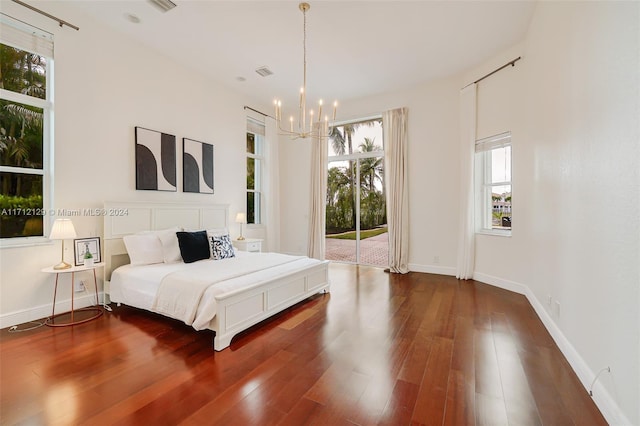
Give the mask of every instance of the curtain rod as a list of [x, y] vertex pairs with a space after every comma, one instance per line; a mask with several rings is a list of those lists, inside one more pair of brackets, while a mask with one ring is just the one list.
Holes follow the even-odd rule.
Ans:
[[275, 118], [271, 116], [253, 108], [245, 105], [244, 108], [246, 111], [247, 109], [262, 115], [269, 118]]
[[35, 7], [25, 3], [19, 0], [11, 0], [18, 4], [31, 10], [41, 14], [53, 20], [58, 22], [59, 26], [62, 27], [65, 25], [78, 31], [80, 28], [68, 22], [54, 16]]
[[473, 82], [463, 87], [463, 89], [471, 85], [472, 84], [476, 84], [481, 81], [485, 79], [499, 71], [509, 66], [510, 65], [515, 67], [515, 63], [521, 59], [521, 57], [518, 57], [513, 60], [496, 69], [480, 78]]

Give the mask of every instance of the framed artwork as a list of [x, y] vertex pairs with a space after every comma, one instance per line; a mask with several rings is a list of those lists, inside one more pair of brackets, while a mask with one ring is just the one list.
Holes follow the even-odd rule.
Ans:
[[101, 262], [100, 237], [92, 237], [86, 238], [74, 239], [74, 252], [75, 266], [79, 266], [84, 265], [84, 257], [86, 252], [89, 251], [92, 255], [95, 263]]
[[176, 136], [140, 127], [135, 127], [136, 185], [137, 190], [177, 191], [176, 174]]
[[183, 192], [213, 194], [214, 192], [214, 149], [213, 145], [206, 143], [186, 138], [183, 138]]

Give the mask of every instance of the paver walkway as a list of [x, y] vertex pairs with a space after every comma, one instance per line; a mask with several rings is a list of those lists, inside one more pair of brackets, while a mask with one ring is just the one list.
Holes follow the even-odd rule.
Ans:
[[[388, 267], [388, 232], [375, 236], [360, 241], [360, 264], [374, 265], [384, 267]], [[330, 238], [326, 238], [325, 249], [325, 259], [331, 260], [354, 263], [356, 262], [356, 240], [346, 240]]]

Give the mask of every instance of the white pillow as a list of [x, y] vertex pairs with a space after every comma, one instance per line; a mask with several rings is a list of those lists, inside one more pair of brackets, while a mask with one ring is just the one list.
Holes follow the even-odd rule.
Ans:
[[123, 240], [128, 253], [132, 265], [141, 265], [163, 263], [164, 261], [162, 246], [160, 239], [155, 233], [147, 233], [143, 234], [137, 234], [124, 236]]
[[182, 261], [176, 233], [184, 229], [176, 226], [176, 227], [160, 230], [142, 231], [137, 233], [137, 235], [151, 234], [157, 236], [161, 243], [163, 255], [163, 262], [170, 263], [178, 261]]
[[161, 242], [164, 262], [167, 263], [182, 261], [178, 239], [175, 233], [183, 230], [177, 227], [161, 231], [157, 231], [156, 233]]

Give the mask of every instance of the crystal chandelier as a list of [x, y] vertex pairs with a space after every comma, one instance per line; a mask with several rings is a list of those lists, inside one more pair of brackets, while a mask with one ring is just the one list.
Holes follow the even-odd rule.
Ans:
[[[281, 134], [290, 136], [293, 139], [315, 137], [319, 137], [319, 130], [314, 130], [314, 123], [320, 124], [323, 119], [328, 126], [329, 120], [328, 114], [323, 117], [323, 101], [321, 98], [318, 103], [318, 112], [316, 116], [312, 109], [307, 110], [306, 101], [306, 71], [307, 67], [306, 56], [306, 12], [310, 9], [310, 5], [305, 2], [301, 2], [299, 8], [303, 14], [303, 85], [300, 90], [299, 113], [297, 124], [292, 116], [289, 117], [288, 127], [283, 128], [282, 117], [282, 102], [278, 99], [274, 100], [276, 124]], [[335, 121], [337, 106], [337, 101], [334, 101], [331, 122]]]

